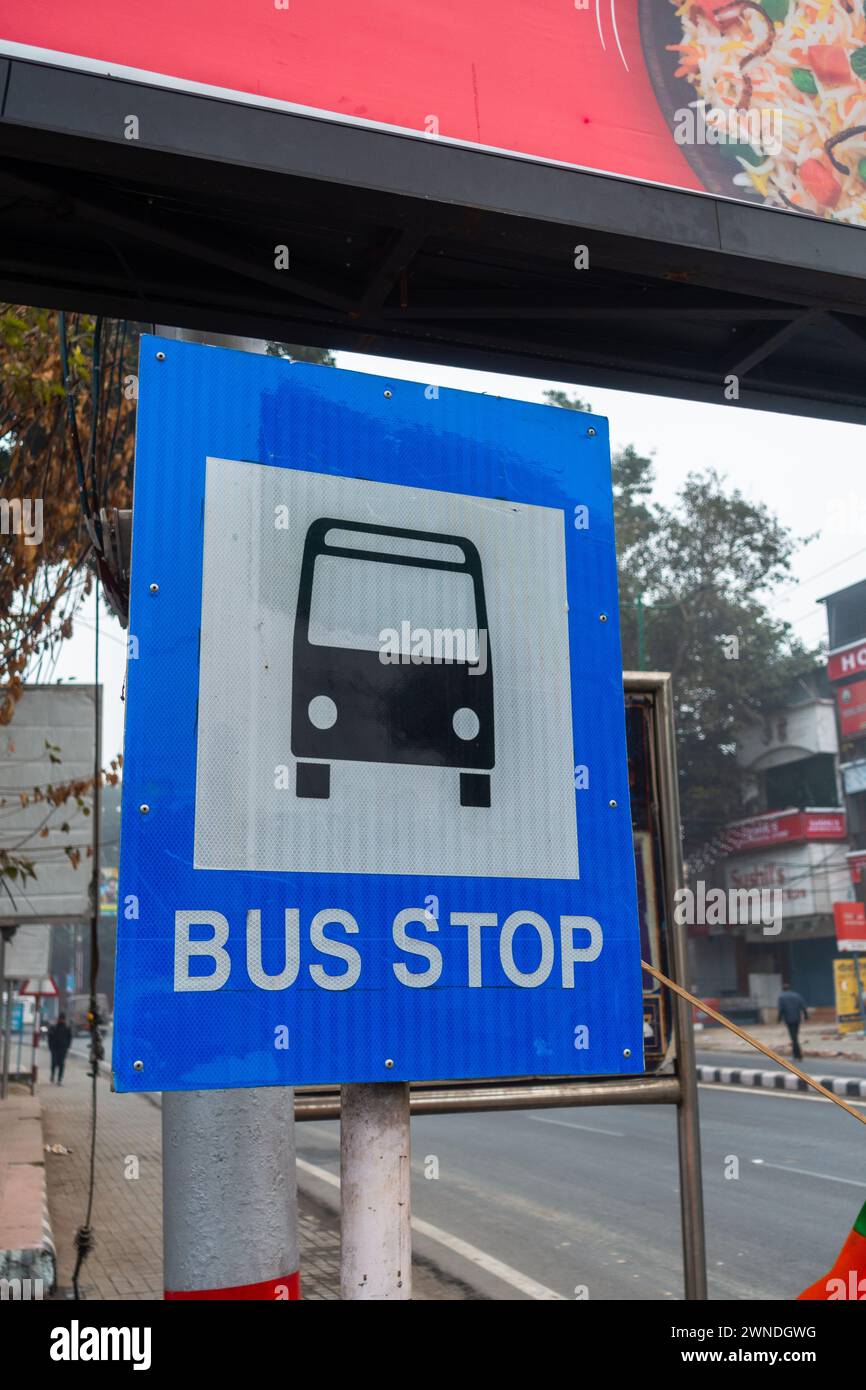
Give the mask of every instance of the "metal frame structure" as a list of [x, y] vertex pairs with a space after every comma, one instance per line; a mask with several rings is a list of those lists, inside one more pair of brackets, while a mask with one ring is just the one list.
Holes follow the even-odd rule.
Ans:
[[[725, 403], [725, 379], [738, 377], [740, 406], [866, 422], [866, 260], [863, 228], [581, 170], [197, 91], [169, 89], [130, 75], [0, 53], [0, 296], [19, 302], [268, 338]], [[124, 138], [127, 113], [137, 115], [141, 132], [135, 142]], [[575, 270], [577, 244], [588, 247], [590, 270]], [[275, 246], [290, 250], [290, 269], [275, 269]]]
[[[737, 406], [866, 423], [866, 245], [862, 229], [727, 200], [238, 99], [214, 91], [165, 88], [139, 74], [8, 50], [0, 61], [0, 296], [15, 302], [111, 315], [130, 320], [352, 350], [725, 404], [725, 381], [738, 379]], [[517, 1078], [412, 1087], [412, 1113], [615, 1104], [676, 1104], [686, 1298], [707, 1297], [694, 1047], [689, 1006], [678, 997], [673, 1005], [675, 1052], [656, 1074], [627, 1079]], [[686, 978], [684, 930], [673, 924], [673, 893], [683, 882], [671, 680], [658, 672], [625, 676], [626, 690], [649, 694], [654, 701], [653, 759], [671, 973], [682, 984]], [[315, 1089], [296, 1095], [297, 1119], [336, 1118], [341, 1110], [337, 1092]], [[576, 272], [576, 245], [588, 247], [591, 271]], [[276, 247], [290, 250], [290, 270], [275, 268]], [[138, 116], [138, 139], [125, 138], [129, 112]]]
[[[412, 1115], [627, 1104], [674, 1104], [677, 1108], [679, 1175], [685, 1299], [694, 1301], [707, 1298], [706, 1263], [697, 1086], [692, 1020], [688, 1003], [677, 996], [674, 1001], [674, 1055], [662, 1065], [673, 1070], [636, 1078], [570, 1079], [508, 1078], [460, 1083], [421, 1083], [410, 1087], [410, 1111]], [[679, 804], [671, 676], [656, 671], [624, 674], [624, 690], [653, 697], [653, 748], [655, 811], [662, 849], [663, 894], [673, 979], [685, 985], [687, 972], [685, 928], [676, 924], [673, 911], [674, 895], [683, 882]], [[340, 1119], [341, 1108], [339, 1087], [296, 1088], [295, 1117], [297, 1121]]]

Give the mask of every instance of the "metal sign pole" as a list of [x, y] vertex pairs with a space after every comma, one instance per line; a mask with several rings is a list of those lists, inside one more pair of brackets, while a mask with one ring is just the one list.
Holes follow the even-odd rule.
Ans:
[[[8, 928], [0, 927], [0, 1047], [2, 1047], [5, 1034], [5, 1017], [4, 992], [6, 987], [5, 974], [6, 945]], [[6, 1074], [4, 1070], [0, 1075], [0, 1100], [5, 1099], [7, 1094], [6, 1085]]]
[[35, 1001], [33, 1027], [33, 1034], [31, 1080], [30, 1085], [31, 1095], [35, 1095], [38, 1078], [38, 1051], [41, 1028], [41, 995], [37, 995]]
[[[0, 1048], [2, 1052], [0, 1059], [0, 1100], [6, 1099], [8, 1095], [9, 1054], [11, 1039], [12, 1007], [12, 982], [6, 980], [6, 947], [11, 941], [16, 929], [15, 925], [0, 926]], [[4, 1005], [4, 990], [6, 995]]]
[[[6, 988], [6, 944], [8, 927], [0, 927], [0, 1048], [3, 1048], [3, 1054], [6, 1055], [6, 1048], [3, 1043], [6, 1039], [6, 1000], [3, 992]], [[6, 1068], [0, 1071], [0, 1101], [6, 1100]]]
[[[280, 1300], [300, 1298], [299, 1277], [293, 1091], [289, 1087], [164, 1093], [162, 1107], [163, 1139], [164, 1279], [167, 1298], [206, 1299], [232, 1288], [238, 1296]], [[163, 336], [264, 354], [266, 344], [258, 340], [160, 327], [156, 330]]]
[[291, 1090], [277, 1087], [162, 1094], [164, 1254], [165, 1299], [207, 1300], [228, 1297], [279, 1301], [299, 1299], [294, 1136]]
[[12, 1009], [13, 981], [5, 981], [6, 995], [6, 1004], [4, 1014], [3, 1039], [2, 1074], [0, 1078], [0, 1098], [6, 1099], [8, 1095], [12, 1025]]
[[404, 1301], [412, 1299], [410, 1168], [411, 1164], [409, 1083], [344, 1084], [341, 1094], [341, 1299], [353, 1301]]

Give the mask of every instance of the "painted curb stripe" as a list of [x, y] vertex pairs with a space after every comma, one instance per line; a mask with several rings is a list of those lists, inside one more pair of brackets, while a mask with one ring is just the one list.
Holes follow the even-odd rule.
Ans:
[[[725, 1067], [715, 1067], [701, 1064], [696, 1067], [697, 1079], [704, 1082], [739, 1085], [776, 1090], [805, 1091], [810, 1089], [799, 1077], [787, 1072], [755, 1070]], [[866, 1078], [833, 1076], [829, 1077], [815, 1076], [815, 1080], [838, 1095], [866, 1099]]]
[[183, 1291], [165, 1291], [164, 1298], [168, 1301], [191, 1300], [229, 1300], [240, 1301], [251, 1300], [292, 1301], [300, 1299], [300, 1272], [296, 1271], [289, 1275], [248, 1285], [203, 1290]]

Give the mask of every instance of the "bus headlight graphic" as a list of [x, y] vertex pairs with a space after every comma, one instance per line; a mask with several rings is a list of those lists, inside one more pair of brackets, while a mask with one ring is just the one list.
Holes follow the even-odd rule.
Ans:
[[[494, 745], [492, 665], [481, 561], [476, 545], [465, 537], [376, 525], [343, 519], [321, 518], [310, 524], [304, 544], [293, 644], [291, 749], [297, 759], [296, 795], [326, 799], [330, 796], [330, 762], [339, 760], [439, 766], [460, 769], [459, 798], [461, 806], [489, 807]], [[384, 627], [409, 631], [417, 624], [448, 634], [484, 633], [483, 660], [478, 660], [479, 641], [466, 642], [428, 660], [406, 651], [391, 663], [380, 660], [379, 635]]]
[[466, 707], [461, 707], [455, 712], [452, 722], [454, 730], [458, 737], [463, 740], [472, 740], [477, 738], [480, 728], [480, 722], [474, 710]]
[[310, 702], [308, 708], [308, 715], [310, 722], [316, 729], [323, 730], [331, 729], [337, 720], [337, 707], [333, 700], [328, 695], [316, 695]]

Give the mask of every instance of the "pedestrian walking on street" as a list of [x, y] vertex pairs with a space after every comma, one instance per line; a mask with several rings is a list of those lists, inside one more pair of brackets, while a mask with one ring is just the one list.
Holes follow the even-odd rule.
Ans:
[[808, 1018], [807, 1006], [801, 995], [792, 989], [789, 982], [783, 980], [783, 989], [778, 999], [779, 1021], [786, 1024], [791, 1040], [793, 1058], [799, 1060], [803, 1056], [799, 1043], [798, 1033], [801, 1021]]
[[56, 1077], [58, 1086], [62, 1084], [66, 1056], [72, 1041], [72, 1033], [66, 1021], [65, 1013], [60, 1013], [56, 1023], [49, 1028], [48, 1035], [48, 1043], [51, 1059], [51, 1082], [54, 1083]]

